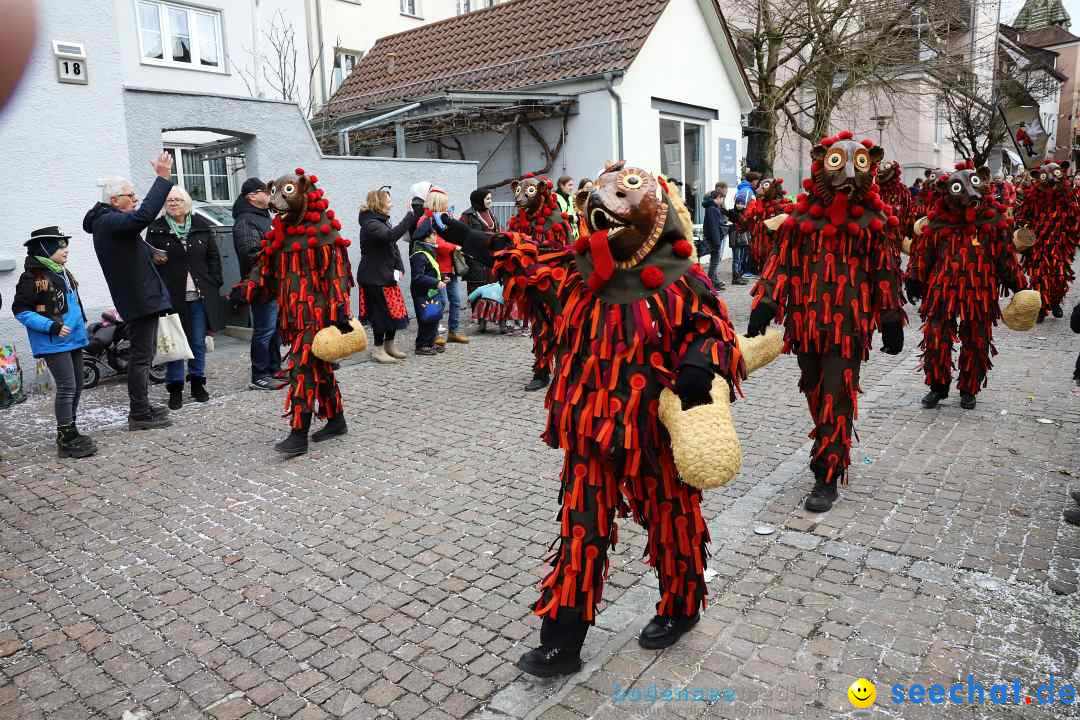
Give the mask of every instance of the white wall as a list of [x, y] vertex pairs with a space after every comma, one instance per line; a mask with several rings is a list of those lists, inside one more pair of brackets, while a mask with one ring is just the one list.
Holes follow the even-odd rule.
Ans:
[[[123, 175], [128, 173], [127, 136], [122, 95], [121, 46], [113, 19], [113, 0], [81, 0], [77, 2], [54, 1], [39, 3], [39, 32], [34, 52], [18, 92], [0, 116], [0, 156], [11, 171], [0, 177], [0, 192], [10, 198], [24, 198], [20, 210], [5, 213], [4, 232], [0, 239], [0, 258], [17, 259], [17, 270], [0, 274], [0, 294], [4, 296], [6, 313], [26, 254], [22, 244], [34, 228], [57, 224], [72, 237], [70, 264], [85, 288], [84, 292], [100, 298], [104, 286], [90, 240], [81, 230], [82, 217], [101, 194], [96, 180], [110, 174]], [[89, 85], [59, 84], [51, 44], [54, 39], [85, 44]]]
[[741, 132], [741, 114], [750, 108], [741, 108], [735, 89], [707, 27], [700, 6], [696, 0], [671, 0], [637, 57], [617, 89], [623, 100], [623, 118], [625, 153], [628, 162], [650, 171], [660, 171], [659, 111], [652, 108], [652, 97], [717, 110], [719, 119], [707, 122], [705, 146], [706, 178], [705, 190], [710, 190], [718, 178], [718, 139], [736, 139], [738, 158], [746, 154]]

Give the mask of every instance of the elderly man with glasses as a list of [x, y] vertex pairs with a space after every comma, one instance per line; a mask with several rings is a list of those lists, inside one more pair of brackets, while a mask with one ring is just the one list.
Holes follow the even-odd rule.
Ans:
[[150, 406], [148, 395], [149, 371], [155, 348], [155, 339], [159, 317], [173, 309], [170, 296], [153, 263], [153, 250], [141, 234], [159, 214], [172, 187], [170, 179], [173, 162], [172, 154], [163, 151], [151, 164], [157, 176], [141, 206], [131, 181], [113, 176], [105, 180], [101, 200], [88, 211], [83, 222], [84, 230], [93, 235], [94, 247], [116, 309], [126, 323], [131, 345], [127, 373], [129, 400], [129, 430], [162, 428], [170, 425], [167, 408]]
[[[268, 208], [270, 197], [266, 183], [255, 177], [245, 180], [232, 209], [234, 221], [233, 230], [234, 247], [240, 264], [241, 278], [246, 278], [256, 263], [261, 250], [264, 234], [271, 229], [271, 216]], [[276, 391], [282, 384], [273, 377], [281, 371], [280, 337], [278, 333], [278, 306], [275, 298], [264, 302], [255, 301], [250, 305], [252, 328], [250, 353], [251, 363], [251, 377], [249, 389]]]

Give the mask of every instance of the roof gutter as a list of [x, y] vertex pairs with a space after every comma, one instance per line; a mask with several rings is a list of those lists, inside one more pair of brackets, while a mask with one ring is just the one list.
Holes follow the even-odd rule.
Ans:
[[616, 114], [616, 129], [618, 156], [618, 160], [625, 160], [624, 145], [622, 99], [618, 92], [614, 89], [613, 79], [615, 78], [613, 73], [608, 72], [603, 75], [606, 85], [606, 90], [614, 101]]
[[339, 152], [346, 156], [350, 154], [348, 135], [350, 131], [362, 129], [367, 127], [381, 124], [387, 120], [412, 111], [420, 107], [423, 103], [415, 102], [373, 118], [368, 119], [345, 127], [338, 131], [338, 138]]

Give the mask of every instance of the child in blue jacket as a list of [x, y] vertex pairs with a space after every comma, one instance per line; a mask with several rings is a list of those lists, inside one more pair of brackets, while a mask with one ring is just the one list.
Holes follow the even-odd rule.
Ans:
[[435, 355], [445, 348], [436, 345], [439, 323], [442, 313], [426, 318], [423, 306], [428, 303], [440, 303], [440, 290], [446, 286], [436, 259], [435, 235], [430, 234], [430, 221], [424, 221], [414, 234], [410, 262], [411, 279], [410, 290], [417, 319], [418, 329], [415, 350], [416, 355]]
[[75, 278], [65, 267], [68, 257], [68, 236], [62, 233], [56, 225], [33, 231], [29, 240], [24, 243], [28, 250], [24, 270], [18, 281], [12, 307], [16, 319], [26, 327], [33, 356], [45, 360], [53, 377], [56, 388], [54, 405], [57, 424], [57, 445], [59, 457], [83, 458], [95, 454], [98, 448], [91, 438], [78, 432], [76, 425], [76, 416], [83, 378], [82, 350], [89, 342], [85, 316]]

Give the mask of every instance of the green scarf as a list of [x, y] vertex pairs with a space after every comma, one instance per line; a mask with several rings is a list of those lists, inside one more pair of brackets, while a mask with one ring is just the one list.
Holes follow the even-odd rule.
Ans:
[[191, 225], [192, 214], [189, 212], [183, 225], [179, 225], [170, 215], [166, 214], [165, 218], [168, 225], [173, 234], [177, 236], [181, 240], [185, 240], [190, 231]]
[[57, 263], [50, 258], [39, 256], [34, 256], [42, 265], [59, 275], [63, 276], [65, 273], [64, 268], [61, 264]]

